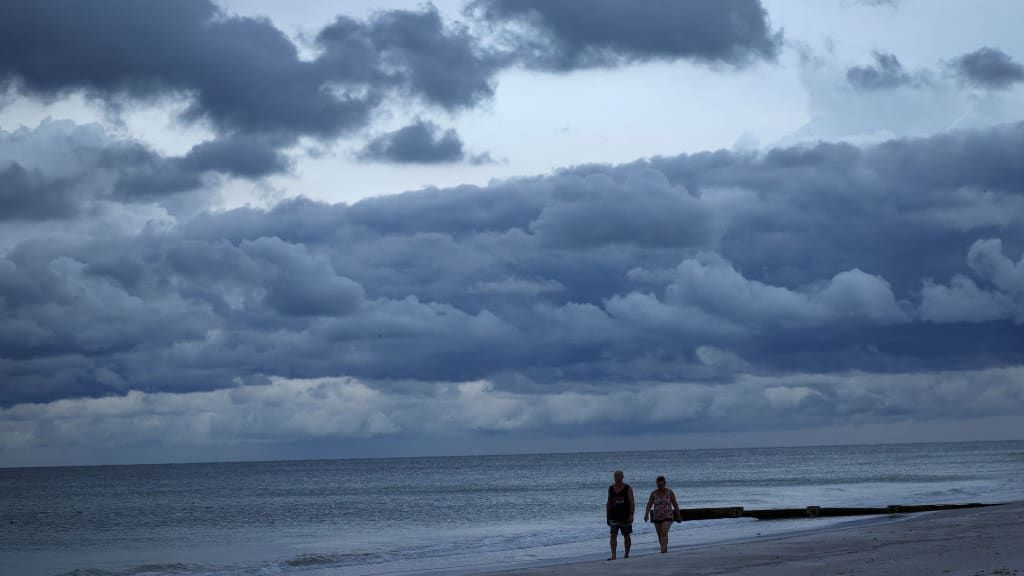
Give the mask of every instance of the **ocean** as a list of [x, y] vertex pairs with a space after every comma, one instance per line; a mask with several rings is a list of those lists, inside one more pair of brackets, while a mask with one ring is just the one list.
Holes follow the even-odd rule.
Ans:
[[[639, 500], [633, 554], [655, 554], [658, 544], [652, 525], [642, 523], [642, 507], [657, 475], [665, 475], [684, 507], [742, 506], [748, 508], [1024, 501], [1024, 441], [998, 442], [736, 449], [378, 459], [0, 469], [0, 574], [15, 576], [202, 576], [444, 574], [482, 573], [512, 567], [606, 557], [609, 547], [603, 507], [614, 469], [623, 469]], [[861, 518], [764, 521], [741, 519], [697, 521], [674, 525], [670, 535], [670, 549], [829, 527]]]

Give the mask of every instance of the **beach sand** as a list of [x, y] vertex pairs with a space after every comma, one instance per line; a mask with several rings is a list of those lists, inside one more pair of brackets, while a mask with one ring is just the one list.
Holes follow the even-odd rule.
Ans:
[[596, 561], [500, 572], [501, 576], [584, 575], [607, 576], [623, 574], [663, 576], [720, 575], [797, 576], [806, 575], [848, 576], [852, 575], [939, 576], [1024, 575], [1024, 501], [993, 507], [922, 513], [893, 517], [889, 520], [863, 523], [827, 531], [700, 547], [685, 547], [686, 530], [675, 524], [670, 537], [670, 552], [664, 555], [636, 549], [632, 557], [611, 562]]

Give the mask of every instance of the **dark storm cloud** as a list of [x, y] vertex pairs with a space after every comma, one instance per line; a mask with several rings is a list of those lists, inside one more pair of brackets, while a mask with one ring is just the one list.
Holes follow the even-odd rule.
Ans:
[[[114, 139], [98, 126], [78, 126], [66, 121], [46, 121], [36, 130], [23, 129], [13, 132], [0, 132], [0, 220], [37, 220], [66, 219], [82, 213], [85, 208], [100, 201], [131, 203], [174, 200], [183, 193], [207, 189], [207, 175], [226, 175], [251, 179], [286, 170], [289, 164], [278, 148], [278, 140], [256, 137], [225, 137], [197, 144], [185, 156], [164, 156], [136, 141]], [[208, 204], [209, 198], [197, 202]]]
[[[1024, 294], [1024, 170], [1015, 151], [1024, 147], [1024, 123], [863, 147], [829, 144], [775, 150], [761, 154], [722, 151], [647, 160], [619, 166], [584, 165], [545, 176], [368, 199], [350, 206], [291, 199], [268, 210], [245, 208], [181, 218], [176, 225], [64, 237], [59, 231], [20, 242], [0, 257], [0, 346], [4, 404], [76, 396], [102, 396], [127, 389], [182, 392], [235, 386], [236, 378], [351, 376], [383, 390], [411, 389], [434, 382], [489, 379], [498, 390], [527, 394], [588, 390], [602, 396], [624, 382], [692, 382], [712, 388], [747, 373], [782, 379], [784, 374], [891, 373], [989, 368], [1022, 363]], [[822, 386], [807, 384], [835, 410], [844, 411]]]
[[184, 119], [209, 121], [233, 143], [237, 133], [278, 137], [282, 146], [301, 134], [329, 139], [365, 125], [386, 92], [396, 91], [448, 109], [468, 107], [493, 94], [493, 76], [503, 63], [483, 49], [465, 28], [445, 25], [436, 9], [428, 5], [424, 10], [380, 12], [364, 23], [342, 17], [321, 31], [316, 40], [322, 52], [314, 61], [302, 61], [294, 44], [268, 20], [227, 15], [207, 0], [192, 0], [156, 5], [120, 0], [103, 0], [91, 4], [15, 0], [0, 7], [0, 81], [29, 94], [52, 99], [77, 89], [115, 105], [129, 99], [152, 100], [168, 97], [188, 97]]
[[999, 49], [988, 47], [984, 47], [975, 51], [961, 56], [953, 60], [951, 67], [955, 74], [966, 83], [984, 88], [995, 89], [1005, 89], [1016, 83], [1024, 81], [1024, 66], [1014, 60], [1007, 54]]
[[690, 59], [698, 62], [742, 65], [754, 60], [776, 58], [781, 42], [781, 34], [771, 30], [766, 11], [758, 0], [703, 0], [687, 2], [652, 0], [624, 3], [612, 0], [548, 2], [540, 0], [476, 0], [467, 10], [497, 26], [509, 25], [505, 38], [527, 66], [556, 70], [610, 66], [631, 62], [658, 60]]
[[111, 139], [99, 126], [76, 126], [68, 121], [46, 121], [35, 130], [21, 129], [11, 133], [0, 131], [0, 166], [7, 165], [0, 172], [3, 183], [0, 194], [7, 206], [1, 213], [4, 220], [39, 220], [66, 219], [77, 215], [98, 201], [110, 200], [129, 201], [149, 200], [201, 187], [200, 173], [185, 169], [178, 160], [166, 158], [135, 142]]
[[285, 171], [289, 165], [288, 160], [279, 152], [280, 142], [276, 141], [249, 137], [234, 136], [201, 143], [193, 147], [182, 159], [182, 163], [185, 168], [197, 172], [213, 171], [241, 177], [254, 178]]
[[69, 217], [76, 213], [78, 207], [71, 193], [71, 182], [48, 179], [37, 170], [29, 170], [15, 162], [0, 169], [0, 221], [21, 219], [40, 220]]
[[114, 190], [114, 197], [122, 201], [150, 200], [204, 187], [203, 176], [209, 173], [252, 179], [286, 171], [291, 163], [281, 151], [283, 140], [270, 137], [231, 135], [203, 142], [194, 146], [183, 156], [164, 156], [141, 144], [132, 142], [114, 142], [101, 152], [100, 166], [119, 174]]
[[51, 97], [78, 89], [98, 97], [110, 99], [127, 98], [150, 99], [179, 94], [191, 97], [185, 117], [209, 120], [222, 130], [278, 134], [307, 134], [325, 137], [364, 123], [375, 102], [375, 96], [339, 95], [328, 90], [327, 80], [315, 64], [299, 60], [295, 46], [267, 20], [224, 16], [210, 1], [192, 0], [155, 5], [116, 0], [103, 0], [92, 4], [18, 0], [4, 3], [0, 25], [0, 76], [28, 93]]
[[341, 316], [354, 311], [361, 305], [364, 295], [362, 287], [348, 278], [338, 275], [326, 257], [312, 254], [300, 246], [283, 242], [276, 238], [262, 238], [245, 246], [244, 252], [247, 258], [264, 266], [272, 266], [275, 270], [270, 276], [260, 275], [259, 279], [267, 285], [263, 301], [270, 309], [287, 316]]
[[[661, 173], [648, 170], [639, 170], [635, 172], [625, 172], [620, 179], [599, 173], [576, 178], [565, 177], [559, 180], [554, 194], [557, 201], [545, 206], [529, 227], [543, 244], [557, 247], [580, 248], [619, 244], [659, 247], [682, 247], [703, 245], [711, 235], [710, 225], [711, 213], [684, 188], [672, 185]], [[629, 210], [622, 210], [622, 201], [634, 195], [639, 195], [643, 200], [631, 206]]]
[[913, 81], [910, 75], [906, 72], [896, 56], [890, 53], [876, 52], [872, 55], [876, 63], [872, 66], [858, 66], [849, 68], [847, 72], [847, 81], [856, 88], [863, 90], [880, 90], [897, 88], [903, 86], [910, 85]]
[[419, 121], [398, 130], [381, 135], [370, 141], [358, 154], [361, 160], [411, 164], [431, 164], [460, 162], [465, 160], [479, 161], [481, 157], [467, 158], [463, 148], [463, 143], [454, 129], [443, 130], [433, 122]]
[[348, 70], [371, 66], [357, 74], [355, 78], [371, 80], [384, 85], [393, 85], [446, 109], [470, 107], [494, 94], [493, 75], [507, 62], [507, 58], [486, 51], [465, 28], [445, 25], [436, 9], [429, 5], [423, 11], [379, 11], [364, 24], [342, 16], [317, 35], [317, 42], [325, 51], [318, 61], [329, 74], [337, 70]]
[[117, 200], [123, 202], [149, 201], [202, 187], [201, 172], [190, 170], [178, 159], [164, 157], [144, 146], [137, 144], [130, 144], [119, 148], [105, 151], [102, 166], [118, 174], [112, 196]]

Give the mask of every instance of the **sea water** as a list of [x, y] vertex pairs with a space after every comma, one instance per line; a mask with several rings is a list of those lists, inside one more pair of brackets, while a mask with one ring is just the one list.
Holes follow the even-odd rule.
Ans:
[[[642, 523], [643, 506], [658, 474], [667, 476], [683, 507], [741, 506], [748, 508], [1024, 501], [1024, 442], [997, 442], [455, 457], [7, 469], [0, 469], [0, 574], [23, 576], [253, 575], [314, 576], [488, 572], [519, 566], [605, 557], [608, 539], [604, 516], [606, 492], [614, 469], [623, 469], [638, 498], [633, 554], [656, 553], [657, 542], [652, 525]], [[687, 522], [673, 526], [670, 538], [672, 549], [805, 530], [815, 530], [854, 520], [848, 518], [781, 521], [738, 519]]]

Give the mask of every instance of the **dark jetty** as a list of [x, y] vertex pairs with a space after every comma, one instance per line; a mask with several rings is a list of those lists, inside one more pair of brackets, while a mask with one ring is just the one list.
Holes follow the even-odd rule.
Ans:
[[875, 515], [896, 514], [993, 506], [998, 504], [967, 503], [963, 504], [915, 505], [891, 505], [884, 507], [829, 507], [809, 506], [805, 508], [768, 509], [764, 510], [746, 510], [742, 507], [694, 508], [682, 508], [682, 521], [748, 517], [766, 520], [844, 516]]

